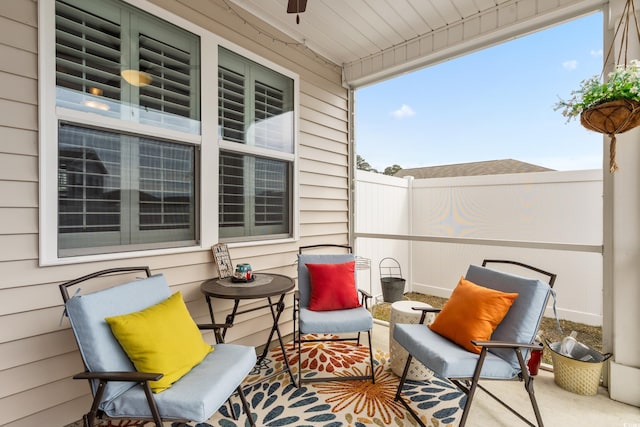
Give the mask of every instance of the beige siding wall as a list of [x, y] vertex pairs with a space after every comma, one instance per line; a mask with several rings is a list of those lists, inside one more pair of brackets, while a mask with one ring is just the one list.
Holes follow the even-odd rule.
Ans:
[[[0, 7], [0, 169], [0, 426], [65, 425], [80, 418], [89, 406], [88, 386], [85, 382], [72, 380], [70, 376], [82, 370], [82, 363], [67, 322], [61, 324], [62, 306], [57, 283], [100, 269], [124, 265], [149, 265], [153, 272], [164, 273], [172, 286], [184, 294], [189, 308], [196, 320], [206, 321], [209, 315], [198, 287], [202, 281], [216, 275], [209, 250], [192, 253], [39, 268], [38, 227], [38, 180], [39, 170], [38, 147], [38, 6], [35, 0], [2, 0]], [[341, 68], [317, 59], [313, 53], [275, 41], [257, 32], [257, 27], [286, 41], [284, 36], [246, 13], [241, 17], [229, 12], [223, 0], [154, 0], [156, 4], [300, 75], [299, 136], [299, 212], [301, 241], [230, 249], [234, 262], [250, 262], [255, 270], [266, 270], [296, 276], [294, 264], [297, 247], [302, 244], [331, 243], [346, 243], [348, 239], [348, 107], [347, 92], [341, 85]], [[258, 311], [252, 316], [241, 316], [239, 323], [229, 331], [228, 340], [259, 345], [266, 339], [269, 314]], [[224, 317], [232, 305], [225, 301], [214, 301], [214, 308]], [[291, 330], [290, 296], [283, 326], [286, 333]]]

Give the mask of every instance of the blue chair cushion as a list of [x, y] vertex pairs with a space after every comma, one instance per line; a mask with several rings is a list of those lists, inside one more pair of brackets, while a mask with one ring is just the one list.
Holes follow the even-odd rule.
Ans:
[[[161, 417], [200, 422], [206, 421], [229, 398], [229, 390], [235, 390], [253, 368], [256, 362], [256, 356], [254, 348], [248, 346], [229, 344], [217, 344], [214, 351], [208, 354], [206, 358], [178, 381], [170, 388], [160, 393], [154, 395]], [[107, 415], [123, 417], [152, 416], [142, 387], [138, 385], [127, 390], [106, 404], [103, 409]]]
[[[504, 292], [518, 292], [518, 296], [504, 318], [494, 331], [491, 337], [492, 340], [531, 344], [533, 342], [543, 316], [551, 289], [550, 285], [537, 279], [527, 278], [507, 273], [497, 271], [484, 267], [470, 265], [465, 278], [470, 281], [482, 286]], [[511, 349], [490, 349], [489, 351], [509, 362], [513, 368], [520, 371], [520, 366], [517, 357]], [[528, 350], [523, 352], [526, 361]]]
[[[104, 317], [131, 313], [159, 303], [167, 299], [170, 295], [170, 290], [163, 275], [156, 275], [151, 277], [138, 280], [100, 291], [84, 295], [76, 295], [67, 301], [65, 307], [71, 326], [74, 331], [81, 355], [88, 370], [93, 372], [108, 371], [135, 371], [134, 366], [112, 333]], [[105, 388], [103, 400], [108, 401], [134, 387], [136, 383], [126, 382], [109, 382]], [[94, 392], [98, 383], [94, 381]]]
[[[425, 324], [395, 324], [393, 338], [415, 358], [438, 375], [442, 377], [451, 379], [472, 378], [478, 359], [479, 355], [468, 351], [455, 343], [430, 330]], [[497, 356], [488, 352], [481, 371], [481, 378], [488, 379], [512, 379], [519, 373], [520, 369], [514, 369], [508, 362]]]
[[307, 263], [316, 264], [332, 264], [343, 263], [356, 260], [354, 254], [298, 254], [298, 287], [300, 298], [300, 306], [304, 308], [308, 307], [311, 289], [310, 278], [308, 270], [306, 266]]
[[299, 319], [299, 326], [301, 334], [320, 333], [350, 333], [371, 330], [373, 326], [373, 319], [371, 313], [363, 307], [353, 308], [354, 309], [326, 311], [314, 311], [304, 308], [300, 308]]

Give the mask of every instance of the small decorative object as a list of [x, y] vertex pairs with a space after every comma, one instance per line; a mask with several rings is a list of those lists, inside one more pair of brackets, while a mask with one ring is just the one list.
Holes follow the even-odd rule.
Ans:
[[[616, 135], [627, 131], [640, 125], [640, 61], [634, 59], [628, 62], [627, 57], [629, 30], [629, 24], [632, 16], [635, 23], [638, 39], [640, 43], [640, 30], [638, 23], [633, 0], [627, 0], [613, 38], [614, 42], [622, 26], [624, 38], [621, 45], [624, 49], [624, 58], [622, 58], [622, 48], [616, 62], [615, 69], [608, 74], [607, 82], [600, 81], [603, 74], [582, 81], [580, 89], [571, 92], [572, 98], [566, 101], [561, 99], [555, 106], [555, 110], [562, 109], [563, 116], [567, 117], [567, 121], [580, 116], [580, 122], [587, 129], [608, 135], [610, 139], [610, 161], [609, 168], [611, 173], [615, 172], [618, 168], [616, 161]], [[614, 44], [613, 41], [604, 63], [606, 64], [611, 54]]]
[[247, 263], [237, 264], [235, 271], [234, 278], [233, 276], [234, 281], [244, 282], [248, 282], [253, 280], [252, 270], [251, 265]]
[[225, 244], [217, 244], [212, 246], [212, 250], [213, 256], [218, 272], [219, 278], [221, 279], [229, 277], [234, 275], [233, 264], [230, 257], [227, 245]]

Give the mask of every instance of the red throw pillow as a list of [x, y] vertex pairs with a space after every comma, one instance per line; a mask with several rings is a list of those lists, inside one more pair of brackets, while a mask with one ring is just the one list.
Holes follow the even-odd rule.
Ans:
[[472, 345], [471, 340], [485, 341], [489, 340], [494, 330], [505, 316], [519, 293], [506, 293], [484, 287], [461, 278], [450, 298], [445, 304], [429, 328], [435, 332], [447, 338], [468, 350], [480, 354], [481, 347]]
[[345, 263], [323, 264], [306, 264], [309, 274], [311, 291], [308, 309], [315, 311], [326, 311], [356, 308], [361, 306], [355, 284], [355, 261], [351, 261]]

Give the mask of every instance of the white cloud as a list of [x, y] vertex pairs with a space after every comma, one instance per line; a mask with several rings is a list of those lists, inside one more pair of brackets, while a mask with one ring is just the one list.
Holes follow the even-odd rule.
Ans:
[[405, 104], [403, 104], [400, 108], [396, 110], [391, 113], [392, 116], [397, 119], [401, 119], [414, 116], [416, 114], [414, 110], [409, 106]]
[[577, 68], [578, 62], [575, 60], [569, 60], [562, 63], [562, 67], [567, 70], [572, 71], [570, 70], [574, 70]]
[[601, 49], [597, 50], [592, 50], [590, 51], [590, 55], [596, 57], [602, 57], [603, 53], [603, 50]]

